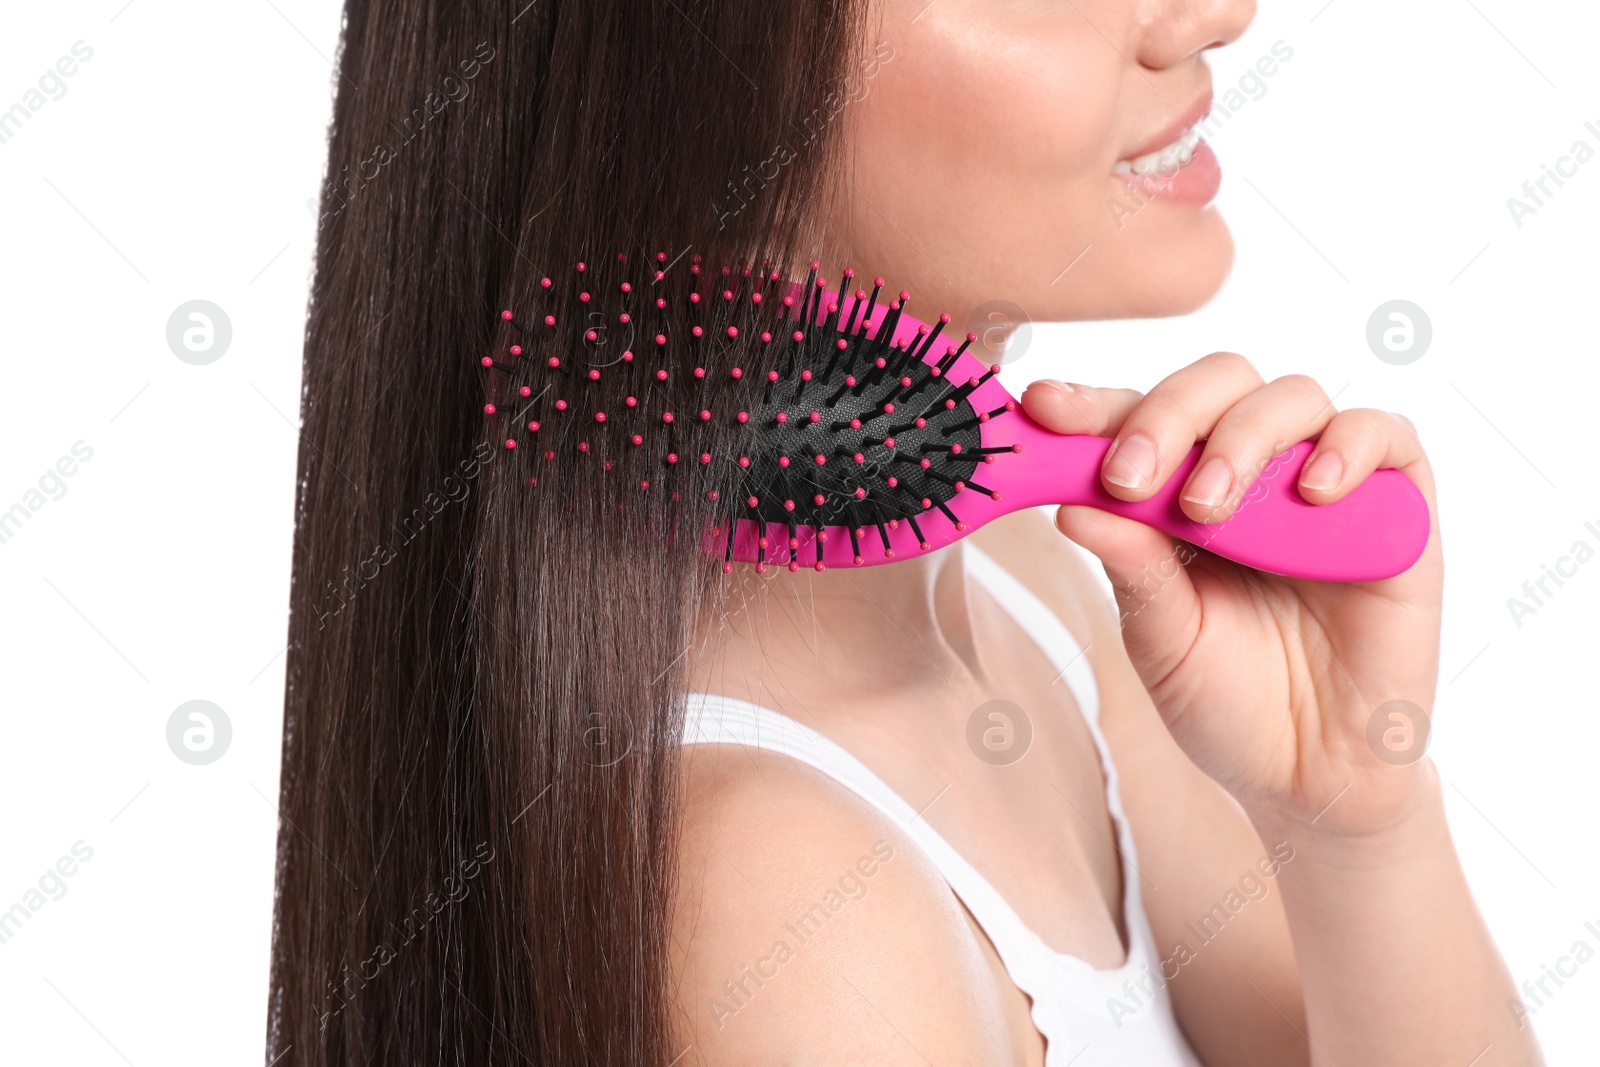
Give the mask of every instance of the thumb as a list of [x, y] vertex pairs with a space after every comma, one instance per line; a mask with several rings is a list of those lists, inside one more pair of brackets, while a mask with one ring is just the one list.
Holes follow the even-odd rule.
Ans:
[[1099, 558], [1113, 587], [1125, 649], [1148, 690], [1162, 683], [1183, 660], [1199, 636], [1201, 619], [1200, 599], [1185, 565], [1201, 553], [1199, 549], [1142, 523], [1088, 506], [1065, 505], [1057, 510], [1057, 530]]

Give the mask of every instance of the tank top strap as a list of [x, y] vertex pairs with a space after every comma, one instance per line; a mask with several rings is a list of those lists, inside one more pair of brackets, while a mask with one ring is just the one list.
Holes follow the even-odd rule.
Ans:
[[1072, 693], [1084, 718], [1098, 738], [1099, 702], [1098, 686], [1087, 652], [1057, 614], [1026, 586], [987, 554], [972, 546], [966, 544], [963, 548], [967, 573], [981, 585], [1029, 636], [1051, 662], [1056, 672], [1056, 680], [1065, 684]]
[[965, 546], [965, 561], [970, 575], [979, 582], [1043, 652], [1075, 698], [1098, 755], [1105, 781], [1105, 800], [1117, 833], [1117, 846], [1121, 856], [1125, 887], [1124, 903], [1131, 931], [1136, 917], [1143, 920], [1142, 892], [1133, 838], [1120, 796], [1120, 781], [1113, 755], [1099, 723], [1099, 689], [1087, 652], [1058, 615], [1030, 589], [990, 557], [972, 546]]

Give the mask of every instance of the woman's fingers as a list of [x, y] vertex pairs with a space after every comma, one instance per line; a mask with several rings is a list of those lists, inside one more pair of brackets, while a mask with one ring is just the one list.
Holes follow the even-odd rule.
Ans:
[[[1195, 521], [1211, 523], [1227, 520], [1240, 505], [1254, 482], [1276, 456], [1301, 441], [1315, 437], [1334, 420], [1337, 413], [1327, 395], [1315, 380], [1303, 375], [1288, 375], [1271, 381], [1236, 401], [1217, 421], [1208, 435], [1201, 456], [1180, 491], [1180, 504], [1185, 513]], [[1320, 479], [1336, 455], [1311, 474]]]
[[1100, 559], [1113, 589], [1120, 622], [1123, 645], [1147, 687], [1157, 687], [1181, 663], [1199, 634], [1200, 599], [1186, 566], [1200, 551], [1150, 526], [1088, 506], [1063, 506], [1057, 510], [1057, 530]]
[[1029, 385], [1022, 394], [1021, 405], [1031, 418], [1047, 429], [1064, 434], [1087, 434], [1095, 436], [1111, 436], [1116, 432], [1144, 394], [1132, 389], [1105, 388], [1041, 379]]
[[1339, 412], [1314, 378], [1291, 374], [1267, 383], [1243, 356], [1218, 351], [1172, 373], [1145, 395], [1130, 389], [1105, 388], [1043, 380], [1031, 384], [1022, 395], [1022, 408], [1037, 422], [1054, 432], [1114, 437], [1100, 472], [1109, 494], [1128, 501], [1147, 499], [1163, 486], [1199, 440], [1204, 442], [1202, 454], [1179, 492], [1182, 510], [1195, 521], [1213, 523], [1225, 520], [1237, 510], [1258, 477], [1277, 456], [1302, 440], [1318, 440], [1299, 476], [1299, 491], [1307, 502], [1323, 504], [1342, 499], [1377, 468], [1405, 470], [1428, 494], [1426, 458], [1414, 427], [1402, 416], [1370, 408]]
[[1209, 436], [1225, 413], [1262, 386], [1261, 376], [1247, 360], [1233, 353], [1220, 352], [1209, 355], [1164, 378], [1127, 413], [1102, 464], [1101, 479], [1108, 493], [1120, 499], [1132, 501], [1147, 499], [1163, 485], [1188, 454], [1195, 442]]
[[1405, 471], [1427, 492], [1414, 468], [1425, 463], [1426, 456], [1414, 425], [1407, 419], [1395, 413], [1371, 408], [1357, 408], [1337, 413], [1323, 430], [1300, 475], [1298, 489], [1305, 500], [1318, 504], [1331, 503], [1347, 495], [1376, 469], [1393, 468]]

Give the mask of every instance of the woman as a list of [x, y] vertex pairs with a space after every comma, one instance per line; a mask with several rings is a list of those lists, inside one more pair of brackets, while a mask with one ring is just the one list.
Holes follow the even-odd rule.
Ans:
[[[1229, 269], [1232, 242], [1214, 209], [1215, 158], [1186, 135], [1209, 106], [1204, 50], [1234, 40], [1254, 13], [1250, 0], [1105, 0], [1057, 4], [956, 0], [460, 2], [349, 0], [308, 337], [269, 1050], [304, 1063], [1340, 1063], [1538, 1063], [1538, 1049], [1505, 1006], [1513, 988], [1470, 898], [1446, 830], [1437, 777], [1416, 735], [1396, 749], [1368, 738], [1425, 726], [1436, 688], [1441, 566], [1437, 528], [1415, 567], [1387, 582], [1326, 586], [1247, 571], [1128, 521], [1081, 508], [1016, 516], [943, 551], [885, 568], [762, 576], [697, 559], [695, 539], [658, 536], [712, 519], [700, 494], [636, 493], [661, 460], [622, 448], [615, 478], [575, 461], [555, 464], [537, 486], [492, 440], [476, 359], [497, 344], [495, 309], [533, 305], [541, 278], [576, 260], [662, 248], [703, 261], [858, 266], [962, 323], [994, 296], [1050, 320], [1182, 314], [1209, 299]], [[1339, 500], [1378, 466], [1401, 468], [1432, 498], [1428, 463], [1408, 421], [1377, 410], [1338, 411], [1309, 378], [1262, 379], [1240, 355], [1193, 361], [1149, 392], [1036, 383], [1022, 403], [1050, 429], [1115, 437], [1102, 481], [1128, 501], [1153, 494], [1196, 440], [1208, 443], [1183, 495], [1191, 518], [1226, 519], [1284, 444], [1317, 438], [1298, 491], [1316, 505]], [[1109, 608], [1068, 537], [1099, 557], [1118, 594]], [[582, 400], [620, 411], [620, 385], [603, 375]], [[722, 455], [733, 431], [707, 423], [696, 445]], [[574, 433], [553, 426], [540, 443], [575, 457]]]

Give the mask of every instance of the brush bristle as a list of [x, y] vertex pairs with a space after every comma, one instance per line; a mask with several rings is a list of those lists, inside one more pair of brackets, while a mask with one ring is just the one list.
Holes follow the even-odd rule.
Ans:
[[[715, 275], [696, 261], [688, 267], [689, 292], [672, 295], [661, 253], [651, 276], [606, 284], [616, 290], [605, 300], [588, 290], [587, 265], [575, 265], [577, 297], [566, 311], [551, 304], [524, 315], [500, 313], [511, 328], [501, 357], [483, 357], [482, 364], [496, 379], [484, 409], [505, 448], [536, 462], [556, 460], [554, 450], [537, 446], [541, 429], [553, 419], [583, 419], [611, 445], [657, 453], [674, 492], [693, 491], [712, 501], [732, 531], [741, 520], [758, 525], [757, 566], [780, 560], [797, 570], [802, 540], [813, 541], [818, 570], [829, 536], [847, 537], [859, 565], [864, 538], [880, 539], [890, 558], [889, 531], [905, 521], [927, 549], [919, 522], [934, 512], [964, 530], [954, 507], [963, 491], [999, 496], [973, 477], [979, 467], [1011, 449], [982, 447], [982, 423], [1015, 409], [1014, 402], [984, 413], [975, 411], [968, 397], [999, 368], [953, 383], [949, 375], [976, 336], [957, 345], [940, 341], [950, 316], [916, 326], [905, 311], [909, 293], [880, 304], [884, 280], [875, 278], [873, 289], [832, 295], [814, 263], [803, 286], [784, 282], [777, 271], [723, 268]], [[579, 412], [567, 400], [582, 384], [617, 374], [625, 376], [627, 395], [621, 410]], [[718, 422], [738, 427], [732, 452], [716, 456], [693, 445], [694, 426]], [[674, 300], [685, 301], [689, 336], [670, 336]], [[592, 454], [587, 439], [577, 447], [580, 458]], [[735, 464], [737, 479], [726, 478], [725, 464]], [[538, 475], [530, 474], [525, 483], [537, 492]], [[553, 282], [541, 281], [549, 304]], [[734, 557], [731, 535], [724, 556]]]

